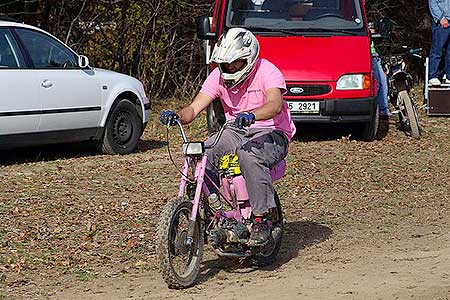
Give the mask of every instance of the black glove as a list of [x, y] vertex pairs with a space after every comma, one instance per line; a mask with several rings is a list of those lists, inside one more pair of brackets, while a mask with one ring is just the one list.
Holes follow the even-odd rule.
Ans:
[[173, 126], [177, 124], [176, 120], [180, 118], [179, 117], [174, 111], [170, 110], [166, 110], [160, 113], [160, 120], [163, 125], [168, 125]]
[[255, 115], [251, 112], [242, 112], [238, 114], [235, 120], [235, 126], [241, 129], [245, 127], [247, 127], [255, 123]]

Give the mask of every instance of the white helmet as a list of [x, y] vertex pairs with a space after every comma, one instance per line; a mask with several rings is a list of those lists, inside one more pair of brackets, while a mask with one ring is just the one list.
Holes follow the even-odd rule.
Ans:
[[[248, 30], [240, 28], [231, 28], [219, 38], [212, 54], [211, 61], [218, 64], [221, 74], [226, 86], [230, 89], [245, 80], [252, 71], [259, 55], [259, 44], [255, 36]], [[222, 68], [221, 64], [225, 63], [229, 64], [240, 59], [246, 60], [246, 64], [243, 69], [234, 73], [228, 73]]]

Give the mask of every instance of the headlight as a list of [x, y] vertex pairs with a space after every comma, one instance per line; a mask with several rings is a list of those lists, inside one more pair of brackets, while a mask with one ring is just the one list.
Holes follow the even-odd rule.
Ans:
[[336, 88], [338, 90], [357, 90], [366, 89], [370, 88], [371, 85], [370, 76], [366, 74], [354, 74], [350, 75], [345, 75], [340, 77], [337, 83]]
[[203, 142], [187, 142], [189, 143], [184, 143], [182, 147], [183, 153], [186, 155], [199, 155], [203, 154], [205, 149], [204, 144]]
[[395, 56], [391, 56], [389, 59], [389, 63], [392, 65], [394, 65], [398, 64], [398, 58]]

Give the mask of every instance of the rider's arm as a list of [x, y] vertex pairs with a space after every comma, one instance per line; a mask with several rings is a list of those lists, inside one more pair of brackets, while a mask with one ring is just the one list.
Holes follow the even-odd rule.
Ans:
[[261, 107], [251, 112], [255, 115], [255, 120], [266, 120], [272, 118], [281, 112], [282, 106], [282, 94], [280, 88], [270, 88], [266, 90], [266, 96], [267, 102]]
[[178, 115], [182, 124], [188, 124], [193, 121], [198, 114], [202, 111], [209, 106], [209, 105], [213, 100], [213, 98], [209, 96], [204, 93], [201, 92], [197, 94], [197, 95], [194, 99], [191, 104], [185, 107], [178, 112]]

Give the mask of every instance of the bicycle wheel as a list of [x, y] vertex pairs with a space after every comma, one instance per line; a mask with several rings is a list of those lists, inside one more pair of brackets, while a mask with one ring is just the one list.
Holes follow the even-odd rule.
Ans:
[[169, 288], [181, 289], [191, 286], [197, 278], [200, 269], [200, 265], [203, 252], [203, 231], [199, 221], [195, 222], [193, 241], [190, 246], [186, 244], [190, 217], [192, 210], [192, 203], [184, 198], [178, 197], [169, 201], [161, 213], [157, 233], [157, 246], [158, 260], [163, 277]]
[[419, 119], [415, 106], [406, 90], [404, 90], [399, 93], [399, 96], [404, 105], [405, 110], [406, 112], [405, 117], [406, 115], [407, 120], [405, 120], [407, 124], [406, 125], [407, 129], [412, 137], [418, 139], [420, 138]]

